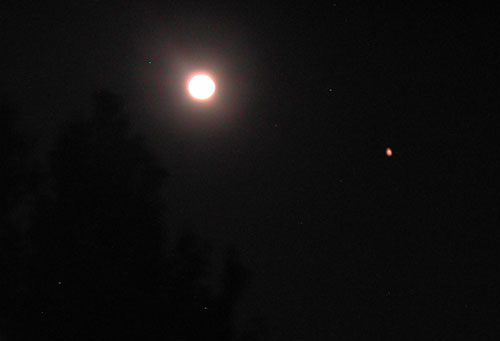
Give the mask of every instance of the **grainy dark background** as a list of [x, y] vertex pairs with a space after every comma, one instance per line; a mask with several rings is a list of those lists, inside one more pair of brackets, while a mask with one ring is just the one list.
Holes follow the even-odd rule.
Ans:
[[[225, 246], [234, 245], [252, 278], [238, 305], [239, 322], [257, 315], [266, 318], [272, 340], [400, 339], [409, 334], [422, 338], [491, 337], [498, 322], [493, 301], [498, 265], [494, 251], [498, 246], [498, 210], [493, 203], [497, 187], [494, 165], [499, 160], [490, 143], [496, 135], [494, 101], [496, 94], [495, 77], [494, 34], [499, 29], [493, 9], [442, 3], [393, 6], [382, 1], [367, 5], [357, 1], [279, 2], [109, 1], [79, 1], [62, 5], [16, 1], [1, 4], [2, 97], [23, 114], [21, 125], [25, 133], [37, 137], [36, 156], [43, 162], [60, 130], [91, 112], [91, 93], [104, 88], [123, 96], [132, 115], [133, 129], [144, 135], [170, 174], [166, 188], [168, 249], [185, 229], [191, 229], [212, 243], [217, 264]], [[184, 96], [184, 76], [197, 68], [211, 69], [217, 77], [217, 99], [205, 107], [195, 106]], [[392, 158], [385, 155], [388, 146], [393, 152]]]

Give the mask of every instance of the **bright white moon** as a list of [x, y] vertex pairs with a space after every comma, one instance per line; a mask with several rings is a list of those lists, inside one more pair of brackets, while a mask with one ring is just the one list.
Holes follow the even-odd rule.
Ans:
[[202, 100], [207, 99], [211, 97], [215, 91], [215, 84], [209, 76], [200, 74], [191, 78], [189, 82], [188, 88], [189, 92], [194, 98]]

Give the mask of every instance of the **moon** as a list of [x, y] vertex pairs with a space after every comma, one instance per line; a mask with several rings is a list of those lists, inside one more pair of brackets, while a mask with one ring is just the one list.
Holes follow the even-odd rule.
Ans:
[[213, 80], [207, 75], [203, 74], [197, 74], [190, 79], [188, 86], [188, 90], [192, 97], [199, 100], [205, 100], [211, 98], [215, 91], [215, 84]]

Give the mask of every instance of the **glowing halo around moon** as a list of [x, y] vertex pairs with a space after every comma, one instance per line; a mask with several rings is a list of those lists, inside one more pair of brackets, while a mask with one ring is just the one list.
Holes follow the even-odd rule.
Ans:
[[213, 80], [207, 75], [203, 74], [198, 74], [189, 79], [188, 90], [192, 97], [199, 100], [206, 100], [210, 98], [214, 94], [215, 90], [215, 84]]

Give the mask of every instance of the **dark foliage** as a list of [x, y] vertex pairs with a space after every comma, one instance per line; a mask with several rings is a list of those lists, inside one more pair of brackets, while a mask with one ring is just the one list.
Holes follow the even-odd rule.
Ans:
[[[13, 339], [90, 340], [132, 339], [153, 340], [161, 339], [188, 340], [212, 339], [223, 340], [235, 339], [236, 332], [233, 327], [234, 306], [246, 280], [246, 274], [234, 251], [227, 256], [227, 267], [220, 294], [212, 295], [205, 281], [209, 271], [208, 249], [194, 234], [187, 234], [180, 240], [172, 258], [163, 257], [166, 226], [162, 193], [168, 174], [147, 147], [142, 136], [132, 134], [121, 97], [102, 90], [94, 96], [94, 114], [89, 120], [73, 124], [60, 137], [48, 158], [50, 175], [46, 180], [46, 190], [36, 192], [36, 208], [29, 227], [29, 255], [20, 260], [21, 251], [13, 249], [17, 221], [2, 224], [2, 317], [1, 332]], [[9, 186], [2, 196], [2, 219], [6, 220], [23, 195], [29, 174], [18, 158], [21, 139], [12, 135], [2, 134], [12, 146], [3, 143], [4, 164], [12, 178], [3, 181]], [[3, 119], [12, 122], [13, 113], [2, 108]]]
[[2, 103], [0, 109], [0, 150], [1, 166], [0, 226], [0, 330], [15, 326], [16, 317], [19, 303], [19, 293], [23, 291], [22, 281], [24, 266], [29, 247], [25, 234], [26, 216], [29, 211], [28, 206], [29, 197], [34, 193], [38, 179], [37, 174], [30, 159], [32, 140], [22, 134], [19, 128], [20, 113], [7, 103]]

